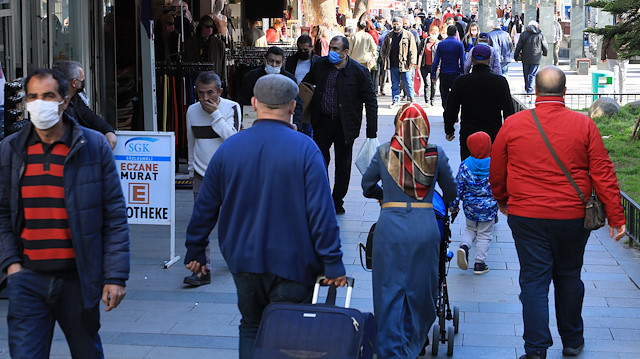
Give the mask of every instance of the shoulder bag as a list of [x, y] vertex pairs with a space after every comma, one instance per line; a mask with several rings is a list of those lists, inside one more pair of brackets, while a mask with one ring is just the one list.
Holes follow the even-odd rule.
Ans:
[[548, 139], [536, 114], [534, 109], [531, 109], [531, 114], [546, 145], [554, 159], [576, 191], [581, 200], [585, 205], [585, 209], [584, 228], [588, 230], [593, 230], [601, 228], [605, 225], [606, 215], [602, 202], [601, 202], [594, 193], [586, 201], [584, 195], [553, 149]]

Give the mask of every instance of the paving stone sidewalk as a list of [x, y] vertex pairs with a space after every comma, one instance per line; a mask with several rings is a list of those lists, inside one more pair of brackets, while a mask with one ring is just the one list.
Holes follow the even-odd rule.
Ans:
[[[107, 358], [237, 358], [239, 314], [236, 305], [235, 287], [213, 236], [212, 255], [213, 259], [212, 284], [196, 288], [185, 287], [181, 280], [188, 274], [181, 261], [168, 269], [161, 268], [169, 253], [169, 235], [167, 227], [133, 225], [131, 229], [132, 268], [131, 277], [127, 284], [128, 295], [117, 310], [102, 314], [101, 336]], [[456, 337], [453, 359], [514, 359], [523, 354], [521, 305], [518, 299], [519, 287], [518, 283], [519, 265], [511, 234], [505, 217], [501, 215], [496, 227], [487, 262], [491, 271], [478, 277], [471, 270], [461, 271], [453, 262], [448, 275], [451, 303], [461, 308], [460, 331]], [[640, 252], [609, 238], [607, 228], [592, 233], [587, 246], [582, 276], [586, 289], [583, 314], [584, 318], [586, 345], [581, 359], [640, 359], [640, 265]], [[348, 275], [355, 277], [356, 281], [352, 306], [365, 311], [373, 310], [371, 275], [362, 269], [356, 246], [359, 241], [365, 241], [370, 226], [378, 219], [379, 205], [374, 201], [363, 198], [360, 186], [361, 175], [353, 165], [351, 185], [345, 203], [346, 215], [339, 216], [345, 263]], [[427, 110], [431, 125], [431, 141], [444, 147], [455, 175], [460, 162], [458, 140], [447, 142], [444, 138], [442, 108], [437, 105]], [[184, 256], [184, 234], [192, 209], [192, 191], [179, 189], [176, 193], [178, 254]], [[390, 96], [380, 97], [379, 139], [385, 143], [393, 133], [393, 118], [395, 111], [389, 110]], [[6, 313], [8, 302], [2, 299], [0, 306], [0, 358], [8, 357]], [[68, 347], [61, 331], [57, 328], [51, 353], [51, 358], [70, 358]], [[554, 359], [562, 357], [553, 311], [550, 318], [554, 343], [547, 358]], [[461, 216], [452, 225], [452, 251], [458, 247], [463, 221]], [[520, 71], [518, 78], [518, 64], [513, 64], [509, 80], [514, 83], [523, 79]], [[356, 154], [365, 136], [364, 131], [353, 147]], [[633, 79], [640, 76], [640, 67], [633, 67]], [[445, 345], [440, 348], [440, 357], [445, 357]], [[552, 290], [549, 305], [553, 308]]]

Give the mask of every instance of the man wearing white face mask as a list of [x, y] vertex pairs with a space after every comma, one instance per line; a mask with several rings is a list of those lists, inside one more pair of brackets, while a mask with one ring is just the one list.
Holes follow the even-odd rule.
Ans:
[[[253, 89], [258, 79], [267, 74], [281, 74], [286, 76], [296, 82], [295, 76], [283, 68], [284, 58], [284, 51], [280, 48], [276, 46], [272, 46], [267, 51], [264, 57], [264, 66], [257, 68], [246, 73], [242, 80], [242, 84], [239, 89], [236, 101], [243, 106], [250, 106], [253, 95]], [[296, 108], [293, 117], [293, 123], [300, 131], [302, 128], [302, 102], [298, 97], [297, 99]]]
[[125, 206], [118, 173], [111, 148], [102, 134], [81, 126], [72, 118], [63, 113], [69, 102], [67, 81], [58, 69], [37, 69], [26, 81], [26, 106], [31, 124], [0, 142], [0, 269], [5, 272], [9, 297], [8, 319], [10, 353], [12, 358], [48, 357], [56, 320], [64, 332], [72, 355], [78, 358], [104, 358], [98, 332], [100, 325], [99, 302], [101, 297], [107, 312], [118, 306], [126, 294], [125, 283], [129, 275], [129, 236]]

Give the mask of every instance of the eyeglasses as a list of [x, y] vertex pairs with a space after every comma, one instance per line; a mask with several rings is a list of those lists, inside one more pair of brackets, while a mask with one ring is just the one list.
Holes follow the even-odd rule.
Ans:
[[213, 28], [213, 25], [204, 25], [205, 28]]
[[166, 23], [167, 26], [173, 26], [176, 24], [172, 22], [169, 23]]

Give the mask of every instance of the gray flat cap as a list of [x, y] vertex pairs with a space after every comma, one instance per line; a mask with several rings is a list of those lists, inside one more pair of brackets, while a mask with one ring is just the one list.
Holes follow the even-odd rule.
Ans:
[[287, 103], [295, 99], [298, 94], [298, 87], [295, 82], [286, 76], [279, 74], [269, 74], [259, 78], [256, 83], [253, 89], [254, 95], [259, 102], [270, 105], [277, 105]]

